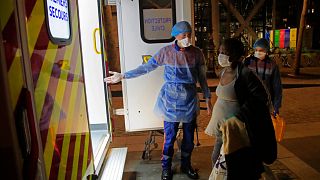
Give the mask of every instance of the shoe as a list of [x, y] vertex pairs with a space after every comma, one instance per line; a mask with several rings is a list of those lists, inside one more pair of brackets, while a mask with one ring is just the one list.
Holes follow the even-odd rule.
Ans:
[[165, 169], [162, 171], [161, 180], [172, 180], [172, 171], [170, 170]]
[[181, 169], [180, 169], [182, 173], [187, 174], [188, 177], [192, 179], [199, 179], [199, 176], [196, 170], [194, 170], [191, 166], [189, 167], [181, 167]]

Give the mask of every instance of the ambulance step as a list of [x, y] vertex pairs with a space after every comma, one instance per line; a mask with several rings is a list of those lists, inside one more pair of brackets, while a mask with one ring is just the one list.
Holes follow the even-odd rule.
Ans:
[[125, 147], [123, 148], [112, 148], [108, 154], [107, 157], [106, 164], [101, 177], [101, 180], [121, 180], [123, 175], [124, 168], [126, 157], [127, 152], [127, 148]]

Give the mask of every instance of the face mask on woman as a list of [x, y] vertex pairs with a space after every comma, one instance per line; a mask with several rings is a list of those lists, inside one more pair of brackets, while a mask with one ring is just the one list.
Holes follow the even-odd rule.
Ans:
[[256, 51], [254, 54], [254, 56], [262, 60], [265, 58], [266, 54], [267, 53], [263, 52]]
[[188, 37], [185, 38], [181, 40], [178, 40], [178, 45], [181, 47], [186, 48], [184, 47], [189, 47], [191, 45], [190, 41]]
[[224, 54], [219, 54], [218, 58], [218, 62], [220, 66], [225, 67], [227, 67], [231, 65], [231, 62], [229, 62], [229, 56], [228, 56]]

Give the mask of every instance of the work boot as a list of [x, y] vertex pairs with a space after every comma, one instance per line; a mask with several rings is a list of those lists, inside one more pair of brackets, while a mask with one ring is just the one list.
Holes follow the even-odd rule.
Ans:
[[196, 170], [195, 170], [190, 166], [184, 167], [182, 165], [180, 169], [182, 173], [187, 174], [188, 177], [192, 179], [199, 179], [199, 176]]
[[161, 180], [172, 180], [172, 171], [167, 169], [165, 169], [162, 171]]

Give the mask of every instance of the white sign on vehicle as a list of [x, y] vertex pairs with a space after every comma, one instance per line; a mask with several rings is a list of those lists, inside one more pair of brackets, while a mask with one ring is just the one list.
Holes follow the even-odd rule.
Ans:
[[51, 35], [53, 38], [62, 39], [69, 39], [71, 34], [70, 21], [69, 7], [68, 0], [46, 0], [47, 8], [48, 25], [49, 31]]
[[147, 40], [149, 40], [170, 39], [171, 38], [172, 18], [172, 9], [144, 9], [143, 11], [144, 31], [144, 35]]

